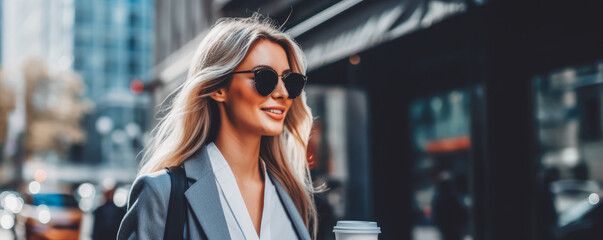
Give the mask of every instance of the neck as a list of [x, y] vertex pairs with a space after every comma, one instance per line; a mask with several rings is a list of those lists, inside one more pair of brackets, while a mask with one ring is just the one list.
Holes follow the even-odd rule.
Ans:
[[261, 139], [261, 135], [252, 134], [248, 132], [236, 130], [229, 121], [222, 121], [221, 123], [219, 132], [214, 142], [228, 163], [234, 174], [237, 179], [245, 181], [256, 180], [261, 180], [264, 174], [260, 174], [259, 155]]

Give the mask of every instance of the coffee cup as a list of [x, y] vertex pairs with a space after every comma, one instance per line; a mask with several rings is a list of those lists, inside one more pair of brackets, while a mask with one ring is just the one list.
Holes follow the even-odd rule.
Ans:
[[376, 222], [364, 221], [338, 221], [336, 226], [334, 227], [333, 231], [335, 234], [336, 240], [377, 240], [379, 233], [381, 233], [380, 227], [378, 227]]

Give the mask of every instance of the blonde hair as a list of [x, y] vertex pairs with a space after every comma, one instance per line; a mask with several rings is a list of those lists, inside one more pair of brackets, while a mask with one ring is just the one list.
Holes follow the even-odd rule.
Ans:
[[[216, 103], [209, 95], [218, 89], [229, 86], [230, 74], [244, 59], [251, 46], [259, 40], [267, 39], [281, 45], [287, 54], [292, 71], [306, 74], [306, 59], [300, 47], [290, 36], [286, 34], [269, 19], [255, 13], [249, 18], [221, 18], [213, 25], [198, 47], [190, 66], [187, 78], [171, 95], [173, 99], [166, 110], [166, 114], [151, 132], [152, 137], [150, 142], [143, 151], [142, 167], [139, 175], [161, 170], [165, 167], [179, 165], [194, 153], [216, 138], [220, 120], [219, 110]], [[306, 157], [306, 151], [313, 119], [309, 108], [306, 103], [306, 96], [304, 91], [300, 96], [294, 99], [284, 122], [285, 130], [278, 136], [262, 136], [259, 156], [265, 161], [268, 170], [283, 186], [290, 196], [312, 236], [316, 239], [317, 215], [313, 195], [314, 191]]]

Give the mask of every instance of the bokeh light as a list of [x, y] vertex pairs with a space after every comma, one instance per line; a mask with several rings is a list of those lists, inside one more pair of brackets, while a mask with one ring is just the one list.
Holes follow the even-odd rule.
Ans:
[[0, 218], [0, 226], [5, 229], [11, 229], [14, 225], [14, 218], [11, 214], [4, 212], [2, 212]]
[[359, 55], [355, 54], [351, 56], [350, 55], [349, 60], [352, 65], [356, 65], [360, 63], [361, 59]]
[[591, 193], [588, 198], [590, 203], [594, 205], [599, 203], [600, 199], [598, 194], [594, 193]]
[[46, 171], [43, 169], [39, 169], [35, 171], [34, 175], [34, 179], [38, 182], [40, 182], [40, 183], [45, 181], [47, 177]]
[[4, 208], [14, 213], [18, 213], [22, 210], [23, 204], [23, 200], [15, 195], [11, 193], [6, 196], [3, 203], [4, 204]]
[[49, 208], [45, 205], [41, 205], [37, 207], [37, 217], [40, 222], [44, 224], [47, 224], [51, 219], [51, 213]]
[[109, 190], [114, 188], [116, 184], [116, 182], [114, 178], [105, 178], [102, 183], [102, 184], [104, 190]]
[[32, 183], [31, 181], [28, 188], [30, 193], [32, 194], [36, 194], [40, 192], [41, 187], [40, 183], [36, 181], [32, 181]]
[[125, 206], [127, 202], [128, 190], [127, 190], [123, 188], [120, 188], [116, 190], [114, 194], [113, 199], [114, 204], [118, 207], [123, 207]]
[[94, 187], [92, 184], [88, 183], [83, 183], [85, 184], [81, 184], [78, 188], [78, 194], [83, 198], [89, 198], [93, 196], [94, 191]]
[[79, 203], [79, 207], [82, 211], [87, 212], [91, 211], [93, 207], [93, 198], [83, 198], [85, 199], [81, 199]]

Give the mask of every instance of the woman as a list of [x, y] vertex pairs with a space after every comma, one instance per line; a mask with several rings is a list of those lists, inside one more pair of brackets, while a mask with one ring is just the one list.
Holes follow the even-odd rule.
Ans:
[[316, 212], [312, 195], [313, 191], [306, 158], [306, 149], [313, 118], [307, 105], [304, 91], [306, 63], [302, 50], [291, 37], [281, 31], [268, 20], [255, 13], [251, 18], [221, 18], [210, 30], [196, 51], [186, 80], [175, 93], [174, 99], [168, 112], [153, 131], [154, 136], [144, 153], [144, 164], [131, 190], [127, 213], [121, 223], [118, 239], [162, 239], [164, 232], [171, 185], [169, 176], [164, 168], [171, 166], [183, 166], [189, 181], [189, 187], [185, 194], [187, 202], [187, 219], [184, 239], [310, 239], [310, 231], [315, 237], [316, 221]]

